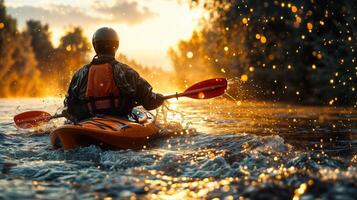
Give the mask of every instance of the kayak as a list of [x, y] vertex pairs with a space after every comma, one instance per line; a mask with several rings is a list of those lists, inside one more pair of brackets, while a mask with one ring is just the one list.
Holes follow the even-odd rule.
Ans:
[[63, 148], [67, 150], [85, 146], [96, 145], [106, 149], [139, 149], [144, 148], [153, 139], [158, 135], [159, 130], [155, 123], [155, 119], [153, 115], [148, 112], [135, 108], [134, 108], [131, 114], [126, 117], [122, 117], [103, 115], [99, 115], [79, 122], [75, 124], [68, 124], [61, 126], [53, 131], [50, 135], [51, 144], [55, 148]]

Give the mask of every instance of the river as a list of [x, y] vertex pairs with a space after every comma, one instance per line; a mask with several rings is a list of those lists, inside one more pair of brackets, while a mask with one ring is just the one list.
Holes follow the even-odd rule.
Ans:
[[162, 137], [152, 142], [148, 148], [136, 151], [132, 150], [104, 151], [94, 145], [69, 151], [51, 149], [48, 133], [52, 128], [61, 124], [64, 120], [57, 120], [42, 128], [31, 132], [17, 129], [11, 124], [13, 115], [28, 110], [43, 110], [53, 113], [61, 107], [61, 99], [0, 99], [0, 199], [177, 199], [295, 199], [355, 199], [357, 192], [357, 112], [355, 108], [312, 107], [256, 102], [241, 102], [237, 103], [223, 99], [207, 100], [174, 100], [164, 109], [166, 113], [159, 111], [157, 122], [161, 127]]

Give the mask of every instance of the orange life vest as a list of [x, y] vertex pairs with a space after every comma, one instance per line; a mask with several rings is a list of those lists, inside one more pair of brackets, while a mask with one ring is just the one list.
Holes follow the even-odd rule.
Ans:
[[89, 68], [87, 84], [86, 93], [86, 97], [88, 101], [88, 108], [91, 114], [97, 113], [101, 110], [109, 110], [113, 111], [119, 107], [119, 90], [115, 83], [113, 76], [113, 66], [109, 63], [105, 63], [103, 64], [92, 64]]

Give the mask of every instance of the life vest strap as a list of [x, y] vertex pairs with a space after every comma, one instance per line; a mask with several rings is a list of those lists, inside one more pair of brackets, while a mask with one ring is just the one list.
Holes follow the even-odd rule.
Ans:
[[109, 110], [114, 111], [114, 110], [119, 108], [119, 103], [120, 97], [110, 96], [106, 96], [108, 97], [89, 97], [87, 101], [87, 106], [91, 114], [95, 114], [99, 111], [105, 110]]

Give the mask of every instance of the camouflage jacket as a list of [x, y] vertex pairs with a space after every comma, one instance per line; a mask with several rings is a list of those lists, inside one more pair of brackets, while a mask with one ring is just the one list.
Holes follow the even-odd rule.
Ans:
[[91, 63], [80, 68], [74, 75], [71, 81], [64, 103], [64, 105], [67, 109], [68, 114], [72, 120], [78, 120], [86, 118], [90, 116], [87, 106], [86, 92], [88, 75], [88, 67], [92, 64], [96, 64], [111, 63], [113, 67], [113, 77], [116, 85], [119, 89], [120, 93], [120, 113], [114, 113], [117, 115], [125, 115], [129, 114], [134, 106], [142, 105], [145, 109], [150, 110], [157, 108], [162, 104], [163, 100], [162, 95], [153, 92], [150, 84], [144, 79], [133, 69], [127, 65], [116, 61], [113, 57], [103, 56], [95, 56]]

